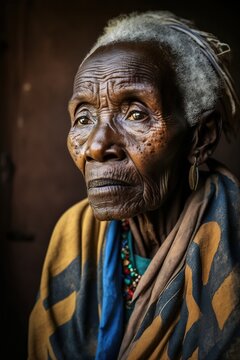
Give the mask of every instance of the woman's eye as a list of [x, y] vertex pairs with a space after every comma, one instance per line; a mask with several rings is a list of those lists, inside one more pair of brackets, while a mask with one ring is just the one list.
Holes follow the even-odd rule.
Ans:
[[77, 118], [75, 122], [76, 125], [87, 125], [91, 123], [91, 120], [86, 116], [81, 116], [77, 117]]
[[127, 117], [127, 119], [133, 121], [142, 120], [146, 118], [147, 116], [147, 114], [141, 111], [135, 110], [133, 111], [131, 111]]

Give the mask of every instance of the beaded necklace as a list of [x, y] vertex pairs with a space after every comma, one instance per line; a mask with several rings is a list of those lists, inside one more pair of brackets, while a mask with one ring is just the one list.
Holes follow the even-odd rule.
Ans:
[[128, 238], [130, 229], [128, 220], [124, 219], [123, 221], [122, 219], [121, 238], [121, 255], [123, 271], [123, 295], [125, 302], [125, 304], [126, 308], [130, 308], [132, 299], [137, 286], [141, 278], [141, 276], [137, 271], [132, 262], [130, 256], [130, 251], [128, 243]]

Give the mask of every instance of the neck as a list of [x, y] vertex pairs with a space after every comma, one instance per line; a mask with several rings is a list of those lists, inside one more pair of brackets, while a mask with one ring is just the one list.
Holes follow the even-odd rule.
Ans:
[[172, 192], [171, 197], [169, 197], [161, 207], [153, 211], [138, 215], [129, 221], [131, 230], [133, 235], [134, 241], [135, 252], [141, 256], [151, 258], [155, 255], [157, 251], [175, 225], [183, 209], [184, 204], [186, 199], [188, 195], [188, 191], [182, 183], [181, 185], [176, 187], [174, 192]]

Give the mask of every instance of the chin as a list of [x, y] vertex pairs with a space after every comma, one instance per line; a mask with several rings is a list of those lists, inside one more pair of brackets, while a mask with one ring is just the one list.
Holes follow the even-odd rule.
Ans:
[[100, 221], [106, 221], [117, 220], [121, 220], [122, 218], [121, 216], [113, 214], [112, 213], [107, 211], [108, 210], [102, 210], [104, 211], [95, 210], [93, 207], [93, 211], [95, 218], [99, 220]]
[[143, 209], [143, 204], [136, 206], [136, 204], [120, 204], [117, 206], [115, 205], [114, 207], [105, 205], [100, 207], [99, 203], [97, 206], [89, 201], [90, 205], [92, 208], [94, 215], [98, 220], [103, 221], [116, 220], [120, 220], [133, 217], [139, 214], [144, 212]]

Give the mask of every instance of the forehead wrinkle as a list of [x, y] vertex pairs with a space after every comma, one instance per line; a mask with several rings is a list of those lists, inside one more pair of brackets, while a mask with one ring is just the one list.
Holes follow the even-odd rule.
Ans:
[[89, 89], [81, 89], [74, 94], [70, 102], [76, 102], [77, 104], [81, 103], [85, 103], [94, 104], [99, 103], [99, 99], [104, 99], [104, 102], [108, 101], [109, 106], [109, 99], [121, 101], [128, 98], [135, 97], [144, 98], [150, 96], [155, 97], [156, 100], [160, 98], [160, 89], [148, 83], [141, 83], [137, 82], [133, 84], [133, 83], [130, 84], [122, 81], [117, 83], [111, 81], [109, 82], [105, 82], [101, 86], [99, 85], [97, 91]]
[[99, 81], [96, 79], [90, 83], [82, 79], [75, 85], [74, 89], [74, 93], [72, 99], [83, 97], [93, 96], [106, 89], [108, 90], [108, 95], [111, 93], [118, 95], [125, 93], [129, 93], [128, 94], [137, 92], [142, 93], [159, 93], [160, 84], [156, 84], [156, 79], [152, 80], [153, 79], [144, 79], [138, 74], [135, 76], [125, 78], [121, 77], [117, 77], [106, 79], [103, 81]]
[[130, 84], [122, 79], [118, 82], [115, 82], [112, 88], [113, 92], [120, 95], [123, 93], [133, 93], [138, 92], [139, 94], [143, 93], [142, 94], [146, 93], [147, 94], [156, 92], [157, 88], [155, 85], [147, 81], [139, 81], [139, 79], [137, 78], [135, 79], [130, 79], [132, 80]]
[[159, 97], [160, 87], [156, 78], [156, 72], [157, 68], [155, 64], [146, 62], [140, 62], [139, 58], [129, 57], [124, 56], [124, 59], [119, 58], [109, 59], [93, 59], [95, 60], [83, 64], [79, 69], [75, 78], [74, 88], [74, 92], [81, 94], [84, 99], [84, 102], [90, 103], [94, 102], [96, 104], [102, 101], [105, 106], [109, 106], [111, 101], [110, 100], [114, 101], [116, 97], [138, 96], [148, 96], [151, 94]]
[[90, 96], [97, 92], [97, 86], [98, 86], [97, 82], [94, 81], [84, 80], [80, 78], [76, 78], [74, 83], [74, 87], [73, 91], [74, 91], [72, 98], [73, 99], [77, 97], [80, 97], [84, 95], [87, 97], [88, 92]]
[[71, 108], [80, 104], [90, 104], [90, 105], [95, 103], [98, 93], [98, 91], [94, 90], [94, 88], [91, 89], [82, 87], [81, 88], [75, 91], [74, 92], [69, 102], [69, 107], [71, 107]]
[[[123, 57], [120, 52], [119, 56], [109, 57], [104, 56], [100, 58], [96, 58], [88, 59], [79, 67], [75, 80], [74, 87], [74, 92], [78, 92], [83, 84], [84, 84], [93, 91], [94, 84], [98, 84], [100, 88], [102, 87], [104, 83], [109, 83], [110, 92], [113, 96], [117, 94], [126, 89], [125, 84], [130, 85], [133, 91], [139, 90], [141, 87], [143, 91], [147, 87], [151, 86], [152, 90], [159, 88], [156, 82], [156, 70], [159, 71], [159, 67], [154, 63], [147, 61], [145, 57], [140, 56], [140, 58], [135, 55], [131, 55], [124, 53]], [[131, 92], [129, 88], [127, 92]]]
[[99, 84], [98, 102], [98, 108], [110, 108], [111, 106], [111, 91], [109, 91], [109, 85], [111, 85], [111, 82], [106, 82], [108, 81]]
[[144, 71], [144, 69], [137, 69], [135, 68], [130, 71], [132, 69], [108, 69], [107, 71], [101, 72], [97, 69], [95, 68], [92, 72], [88, 73], [78, 74], [75, 79], [75, 86], [78, 86], [78, 84], [85, 83], [89, 83], [90, 86], [93, 83], [100, 82], [104, 81], [117, 80], [121, 81], [121, 79], [139, 79], [138, 81], [153, 83], [156, 78], [156, 73], [148, 69], [148, 71]]
[[138, 73], [139, 76], [146, 76], [154, 79], [157, 68], [156, 65], [148, 61], [144, 58], [134, 56], [130, 56], [126, 55], [122, 56], [111, 58], [92, 59], [88, 60], [81, 65], [78, 70], [77, 77], [82, 77], [86, 79], [91, 79], [94, 77], [100, 79], [116, 78], [128, 76], [132, 73], [134, 74]]

